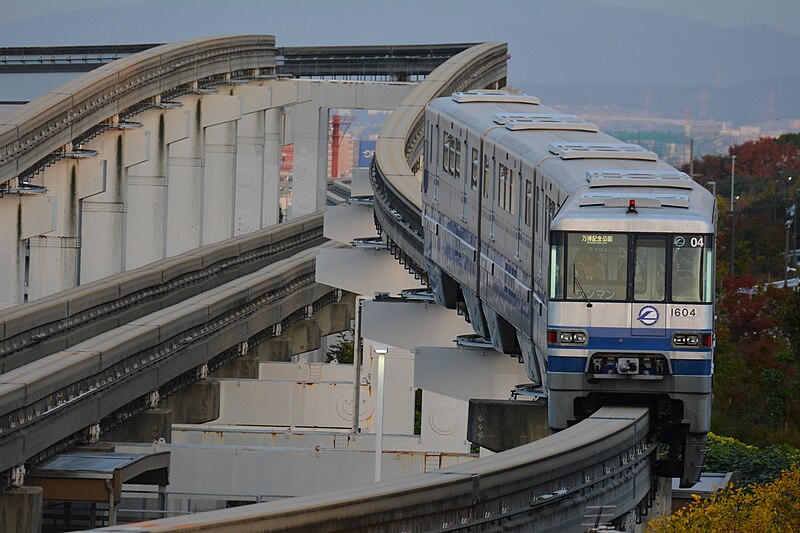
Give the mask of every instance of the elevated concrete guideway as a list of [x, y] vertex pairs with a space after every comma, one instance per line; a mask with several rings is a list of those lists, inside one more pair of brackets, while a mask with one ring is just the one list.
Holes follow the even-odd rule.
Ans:
[[[456, 44], [276, 47], [275, 73], [280, 76], [311, 78], [319, 77], [367, 81], [418, 81], [451, 57], [478, 43], [454, 43]], [[56, 46], [48, 47], [0, 47], [0, 104], [23, 104], [82, 74], [121, 58], [159, 46], [159, 44], [131, 44], [123, 45]]]
[[[158, 394], [203, 377], [213, 361], [245, 353], [253, 340], [273, 337], [340, 292], [320, 284], [310, 250], [230, 282], [247, 271], [254, 244], [242, 236], [274, 220], [275, 148], [291, 140], [295, 148], [293, 215], [317, 211], [323, 206], [328, 108], [373, 104], [372, 84], [337, 81], [278, 79], [269, 38], [254, 38], [267, 48], [242, 63], [218, 58], [240, 38], [225, 38], [206, 52], [206, 60], [187, 52], [187, 59], [201, 75], [136, 100], [118, 100], [114, 92], [134, 91], [182, 69], [182, 62], [154, 65], [137, 81], [136, 55], [126, 58], [129, 71], [91, 72], [74, 93], [48, 95], [41, 115], [24, 109], [4, 117], [9, 127], [0, 126], [0, 177], [5, 185], [0, 205], [7, 227], [17, 229], [0, 244], [18, 253], [7, 266], [17, 299], [80, 282], [98, 280], [43, 305], [62, 314], [30, 331], [22, 331], [20, 315], [0, 321], [3, 329], [17, 336], [4, 342], [14, 350], [16, 338], [38, 342], [45, 333], [72, 347], [71, 330], [63, 340], [58, 334], [61, 323], [73, 328], [73, 310], [95, 335], [71, 352], [61, 352], [13, 370], [0, 396], [10, 424], [0, 428], [5, 470], [18, 474], [24, 461], [39, 460], [60, 446], [100, 432], [102, 422], [125, 416], [158, 401]], [[534, 523], [556, 532], [583, 523], [590, 502], [623, 514], [643, 501], [652, 480], [653, 449], [645, 410], [605, 412], [555, 439], [456, 468], [347, 492], [156, 522], [146, 525], [147, 530], [168, 530], [182, 524], [209, 531], [291, 524], [313, 527], [345, 512], [352, 521], [342, 527], [380, 527], [392, 522], [421, 529], [502, 526], [524, 530]], [[499, 43], [485, 43], [456, 54], [415, 87], [401, 83], [380, 83], [400, 105], [384, 129], [371, 175], [376, 216], [389, 241], [382, 247], [414, 267], [422, 263], [417, 247], [420, 237], [418, 165], [422, 144], [421, 112], [429, 99], [453, 91], [505, 86], [507, 47]], [[114, 278], [105, 288], [102, 276], [183, 251], [180, 265], [164, 258], [156, 276], [145, 267]], [[380, 390], [376, 405], [383, 403], [382, 361], [368, 383]], [[269, 245], [281, 250], [287, 237], [270, 228]], [[195, 300], [169, 307], [184, 298], [181, 283], [190, 283]], [[311, 220], [302, 223], [293, 238], [316, 231]], [[129, 306], [160, 310], [138, 318]], [[316, 251], [319, 257], [337, 246], [329, 242]], [[376, 430], [376, 450], [381, 449], [381, 430]], [[352, 389], [363, 389], [357, 372]], [[380, 473], [380, 454], [376, 451], [376, 476]], [[353, 421], [361, 420], [356, 399]], [[495, 353], [512, 367], [517, 361]], [[396, 302], [376, 303], [387, 311]], [[192, 248], [206, 245], [193, 257]]]
[[[0, 221], [11, 230], [0, 235], [0, 245], [9, 252], [0, 261], [0, 307], [28, 301], [212, 243], [267, 227], [279, 221], [279, 170], [282, 145], [294, 145], [294, 166], [291, 187], [292, 206], [282, 215], [296, 217], [322, 209], [326, 199], [329, 108], [393, 109], [413, 87], [404, 83], [317, 80], [276, 78], [274, 38], [253, 37], [206, 40], [152, 48], [98, 69], [0, 119]], [[310, 65], [311, 47], [303, 52], [305, 66]]]

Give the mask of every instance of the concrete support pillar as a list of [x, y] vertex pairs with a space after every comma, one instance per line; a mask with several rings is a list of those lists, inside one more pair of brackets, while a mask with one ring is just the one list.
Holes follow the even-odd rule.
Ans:
[[215, 378], [255, 379], [259, 378], [259, 367], [260, 361], [259, 356], [249, 354], [238, 357], [217, 369], [209, 375]]
[[258, 358], [261, 362], [274, 361], [280, 361], [284, 362], [290, 360], [292, 355], [291, 342], [289, 339], [279, 338], [274, 338], [258, 345], [255, 349], [250, 352], [253, 356]]
[[319, 349], [321, 344], [321, 333], [319, 321], [312, 319], [306, 319], [298, 322], [289, 327], [280, 337], [290, 339], [292, 355], [299, 354]]
[[235, 188], [235, 216], [234, 235], [242, 235], [260, 229], [261, 223], [262, 204], [264, 200], [263, 184], [264, 162], [264, 111], [257, 111], [252, 113], [244, 114], [238, 124], [236, 142], [237, 148], [235, 166], [236, 173]]
[[0, 308], [9, 307], [26, 301], [28, 294], [28, 271], [26, 267], [27, 245], [26, 240], [34, 236], [47, 234], [55, 230], [55, 215], [57, 203], [56, 197], [41, 195], [7, 195], [0, 199], [0, 225], [6, 230], [0, 233], [0, 246], [3, 252], [0, 256]]
[[220, 383], [215, 380], [205, 380], [197, 382], [166, 398], [162, 403], [164, 410], [172, 412], [172, 423], [189, 424], [198, 424], [212, 421], [220, 417]]
[[120, 131], [112, 131], [99, 136], [85, 146], [90, 149], [97, 150], [105, 180], [105, 191], [82, 202], [81, 211], [81, 233], [82, 243], [80, 273], [80, 281], [84, 284], [122, 271], [123, 257], [124, 214], [126, 209], [125, 198], [124, 133]]
[[203, 188], [202, 245], [209, 244], [233, 237], [236, 159], [236, 122], [227, 122], [222, 124], [207, 127], [205, 131], [205, 162]]
[[167, 408], [155, 408], [146, 410], [122, 422], [103, 435], [104, 441], [117, 442], [141, 442], [148, 443], [157, 441], [163, 438], [167, 443], [171, 442], [171, 430], [173, 422], [173, 412]]
[[166, 256], [170, 257], [200, 246], [203, 208], [203, 188], [204, 172], [203, 131], [201, 124], [203, 109], [203, 99], [196, 95], [184, 95], [179, 100], [184, 107], [170, 110], [167, 114], [168, 171], [167, 204]]
[[281, 126], [281, 120], [282, 114], [280, 108], [266, 110], [264, 114], [264, 127], [263, 194], [261, 221], [262, 228], [279, 223], [280, 170]]
[[328, 117], [329, 107], [323, 107], [313, 100], [297, 105], [295, 113], [294, 171], [292, 188], [293, 193], [292, 218], [315, 212], [323, 208], [325, 204], [327, 180]]
[[[524, 400], [495, 400], [469, 399], [469, 415], [467, 431], [467, 439], [474, 444], [495, 452], [503, 451], [535, 441], [548, 436], [549, 432], [547, 424], [547, 402], [536, 403]], [[509, 432], [508, 428], [515, 428]]]
[[165, 257], [166, 235], [167, 181], [167, 146], [165, 142], [166, 111], [158, 109], [149, 109], [135, 118], [143, 124], [142, 129], [132, 134], [149, 136], [150, 156], [147, 160], [129, 167], [127, 171], [127, 184], [128, 188], [127, 201], [125, 248], [125, 269], [130, 270]]
[[80, 243], [79, 200], [77, 192], [77, 178], [76, 162], [72, 160], [63, 160], [50, 167], [46, 168], [42, 174], [42, 183], [48, 190], [47, 194], [58, 199], [56, 203], [55, 231], [46, 235], [32, 236], [29, 240], [29, 256], [28, 291], [29, 299], [36, 299], [77, 285], [79, 277], [78, 266]]
[[128, 200], [127, 168], [149, 160], [151, 152], [151, 132], [138, 129], [116, 131], [100, 136], [86, 145], [87, 148], [98, 150], [104, 182], [103, 191], [82, 202], [80, 223], [81, 231], [80, 283], [84, 283], [122, 272], [126, 270], [126, 236]]
[[327, 305], [314, 314], [314, 319], [318, 321], [322, 336], [349, 330], [354, 313], [352, 302], [343, 302], [341, 303], [334, 303]]
[[635, 533], [642, 533], [647, 530], [646, 523], [656, 518], [665, 515], [669, 515], [680, 507], [673, 507], [672, 492], [672, 478], [657, 477], [650, 494], [652, 501], [651, 505], [647, 512], [646, 516], [642, 519], [641, 524], [637, 524], [634, 529]]
[[236, 169], [236, 152], [237, 122], [241, 116], [241, 98], [237, 96], [208, 95], [203, 97], [205, 107], [201, 121], [204, 128], [204, 152], [205, 164], [203, 178], [203, 204], [201, 234], [201, 244], [212, 244], [233, 236]]
[[0, 531], [22, 533], [38, 533], [41, 529], [41, 522], [43, 507], [43, 488], [31, 486], [12, 489], [0, 493]]
[[90, 196], [101, 194], [105, 188], [107, 163], [98, 158], [82, 159], [64, 159], [43, 171], [36, 180], [47, 188], [47, 196], [53, 197], [53, 231], [45, 234], [31, 235], [28, 242], [30, 258], [26, 275], [28, 286], [28, 299], [36, 299], [72, 287], [87, 280], [87, 275], [91, 276], [91, 269], [88, 273], [83, 269], [84, 255], [93, 253], [98, 233], [85, 232], [85, 208]]
[[0, 246], [3, 252], [0, 256], [0, 309], [11, 306], [23, 301], [24, 287], [24, 263], [25, 253], [20, 233], [22, 229], [22, 197], [9, 195], [0, 199], [0, 226], [6, 229], [0, 233]]

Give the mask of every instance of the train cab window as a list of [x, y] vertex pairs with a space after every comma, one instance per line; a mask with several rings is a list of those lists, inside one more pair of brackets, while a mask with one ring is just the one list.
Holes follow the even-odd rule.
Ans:
[[[553, 232], [551, 247], [551, 298], [556, 299], [599, 301], [624, 301], [626, 297], [628, 270], [628, 236], [623, 234], [577, 233], [567, 233]], [[565, 241], [567, 250], [563, 251]]]
[[666, 293], [665, 289], [666, 243], [664, 237], [635, 236], [634, 266], [634, 301], [640, 301], [661, 302], [665, 300]]
[[672, 258], [671, 281], [672, 301], [684, 303], [711, 303], [713, 299], [713, 262], [712, 237], [708, 235], [671, 235], [672, 245]]
[[565, 250], [564, 237], [564, 233], [554, 233], [552, 237], [552, 242], [550, 250], [550, 277], [549, 298], [555, 300], [560, 300], [564, 298], [564, 276], [563, 272], [564, 268], [564, 254]]

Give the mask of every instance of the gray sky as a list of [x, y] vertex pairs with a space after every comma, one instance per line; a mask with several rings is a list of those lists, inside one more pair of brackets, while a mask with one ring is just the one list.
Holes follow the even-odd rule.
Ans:
[[594, 3], [612, 6], [622, 6], [659, 12], [675, 16], [680, 16], [721, 26], [733, 27], [757, 24], [767, 24], [780, 31], [800, 35], [800, 1], [796, 0], [588, 0]]
[[[692, 20], [707, 22], [721, 26], [733, 27], [757, 24], [767, 24], [783, 32], [800, 35], [800, 0], [795, 0], [588, 0], [594, 3], [612, 6], [622, 6], [664, 13], [675, 16], [682, 16]], [[5, 21], [25, 20], [48, 14], [68, 12], [87, 8], [106, 7], [134, 4], [142, 0], [1, 0], [0, 7], [1, 18]], [[384, 0], [339, 0], [339, 3], [368, 5], [374, 6]], [[185, 2], [188, 0], [162, 0], [166, 3]], [[292, 0], [262, 0], [265, 4], [276, 1], [284, 2]], [[227, 0], [235, 5], [237, 0]]]

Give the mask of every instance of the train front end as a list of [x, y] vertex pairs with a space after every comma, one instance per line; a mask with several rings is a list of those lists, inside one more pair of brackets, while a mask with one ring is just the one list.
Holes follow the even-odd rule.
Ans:
[[649, 404], [658, 418], [663, 442], [669, 446], [669, 457], [659, 463], [660, 475], [680, 477], [683, 485], [691, 485], [699, 478], [710, 421], [713, 359], [714, 283], [714, 239], [713, 208], [705, 211], [656, 205], [638, 206], [632, 197], [627, 207], [588, 205], [567, 201], [551, 226], [550, 270], [547, 339], [550, 425], [557, 429], [567, 427], [607, 404]]

